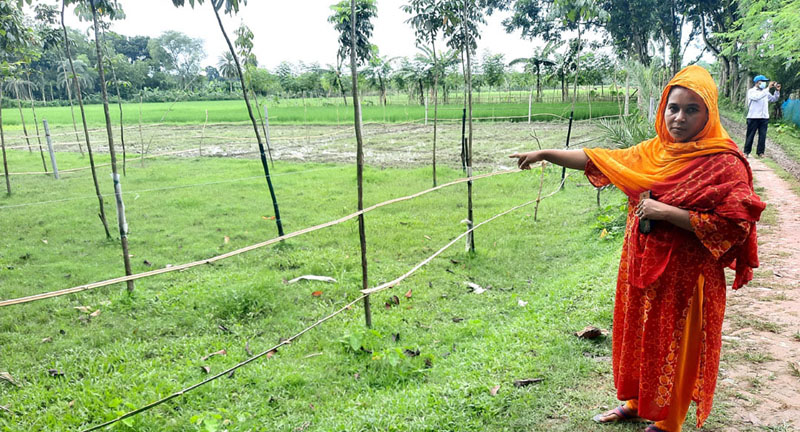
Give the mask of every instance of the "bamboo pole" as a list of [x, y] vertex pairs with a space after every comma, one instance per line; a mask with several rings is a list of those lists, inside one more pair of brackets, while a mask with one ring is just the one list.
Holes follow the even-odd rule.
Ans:
[[95, 191], [99, 202], [99, 211], [98, 215], [102, 223], [107, 239], [111, 238], [105, 213], [103, 196], [100, 191], [91, 147], [89, 134], [82, 98], [81, 91], [70, 52], [68, 32], [65, 25], [64, 14], [66, 0], [62, 0], [61, 21], [62, 28], [64, 35], [64, 42], [66, 55], [68, 59], [72, 76], [73, 85], [75, 86], [77, 100], [79, 105], [87, 148]]
[[[112, 126], [109, 108], [101, 46], [102, 42], [97, 15], [97, 11], [95, 7], [95, 0], [90, 0], [94, 27], [95, 43], [97, 55], [97, 61], [106, 127], [109, 151], [111, 160], [112, 176], [116, 202], [118, 226], [123, 254], [123, 261], [126, 275], [132, 275], [127, 235], [128, 233], [128, 227], [126, 219], [120, 179], [117, 168], [117, 159], [114, 144]], [[130, 280], [126, 282], [128, 292], [134, 291], [134, 281]]]
[[[352, 83], [352, 92], [354, 111], [354, 123], [357, 145], [357, 205], [358, 211], [363, 211], [363, 168], [364, 162], [362, 128], [362, 116], [360, 103], [358, 95], [358, 76], [356, 54], [356, 9], [355, 4], [356, 0], [350, 0], [351, 47], [350, 56]], [[362, 282], [362, 289], [368, 289], [367, 255], [364, 216], [362, 212], [358, 217], [360, 250], [361, 254]], [[369, 296], [364, 297], [365, 322], [367, 327], [372, 327], [370, 300]]]

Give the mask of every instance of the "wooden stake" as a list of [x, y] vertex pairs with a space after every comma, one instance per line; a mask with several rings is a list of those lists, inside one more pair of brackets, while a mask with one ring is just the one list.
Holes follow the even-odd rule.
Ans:
[[27, 73], [28, 86], [28, 90], [31, 106], [32, 113], [34, 118], [34, 122], [37, 140], [39, 146], [41, 159], [42, 159], [43, 167], [46, 174], [48, 172], [43, 151], [41, 138], [40, 133], [38, 126], [38, 119], [36, 114], [34, 101], [31, 86], [30, 75], [31, 74]]
[[58, 180], [60, 178], [56, 161], [56, 158], [52, 142], [49, 128], [47, 120], [43, 118], [43, 124], [46, 136], [46, 139], [50, 156], [52, 169], [54, 174], [54, 178]]
[[[466, 29], [468, 17], [467, 12], [468, 0], [464, 0], [462, 29], [466, 53], [466, 65], [465, 72], [467, 99], [467, 116], [468, 130], [466, 159], [467, 165], [467, 176], [472, 178], [472, 141], [473, 137], [472, 118], [472, 98], [471, 75], [471, 47]], [[470, 179], [467, 184], [468, 190], [468, 206], [467, 225], [469, 232], [467, 239], [467, 243], [469, 251], [474, 253], [475, 249], [473, 230], [474, 215], [473, 212], [473, 183]]]

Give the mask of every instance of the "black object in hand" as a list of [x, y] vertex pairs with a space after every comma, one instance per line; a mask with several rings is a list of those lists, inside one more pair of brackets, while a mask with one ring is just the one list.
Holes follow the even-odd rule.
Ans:
[[[653, 221], [644, 218], [640, 218], [638, 226], [639, 232], [643, 234], [647, 234], [652, 231], [652, 227]], [[639, 200], [641, 201], [645, 199], [652, 199], [650, 190], [640, 193]]]

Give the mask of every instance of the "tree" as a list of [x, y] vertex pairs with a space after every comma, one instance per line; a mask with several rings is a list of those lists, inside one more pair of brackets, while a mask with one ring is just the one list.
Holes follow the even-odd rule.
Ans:
[[[103, 49], [102, 51], [103, 40], [101, 36], [99, 13], [107, 14], [110, 20], [122, 16], [122, 10], [115, 0], [89, 0], [89, 6], [91, 10], [97, 55], [97, 67], [99, 76], [103, 106], [112, 172], [112, 176], [117, 210], [118, 225], [123, 255], [124, 266], [126, 275], [132, 275], [128, 242], [128, 229], [121, 187], [121, 182], [118, 172], [116, 154], [114, 143], [105, 76]], [[127, 291], [131, 293], [134, 289], [134, 280], [127, 280]]]
[[16, 7], [11, 0], [0, 0], [0, 144], [2, 148], [4, 173], [8, 196], [11, 194], [10, 176], [8, 167], [2, 123], [2, 103], [3, 93], [2, 86], [5, 79], [15, 74], [28, 48], [35, 43], [35, 36], [30, 27], [25, 24], [20, 8]]
[[505, 83], [505, 71], [504, 54], [491, 54], [486, 52], [482, 58], [481, 67], [485, 84], [494, 87], [501, 85]]
[[170, 30], [163, 33], [157, 38], [151, 39], [148, 43], [148, 48], [151, 58], [161, 66], [163, 70], [170, 74], [176, 75], [179, 79], [181, 87], [186, 87], [189, 82], [199, 74], [201, 62], [205, 56], [202, 39], [198, 39], [192, 38], [180, 32]]
[[514, 59], [509, 64], [509, 66], [520, 64], [524, 65], [525, 72], [535, 74], [536, 76], [536, 102], [542, 102], [541, 79], [541, 71], [542, 67], [548, 68], [556, 65], [555, 61], [550, 58], [557, 48], [561, 46], [561, 42], [549, 41], [544, 47], [535, 49], [531, 57]]
[[[361, 108], [358, 96], [358, 65], [369, 60], [371, 46], [369, 42], [373, 28], [371, 21], [376, 15], [377, 11], [373, 0], [344, 0], [330, 7], [335, 12], [328, 19], [339, 34], [339, 42], [338, 57], [344, 60], [349, 54], [352, 83], [352, 92], [354, 112], [354, 123], [357, 145], [357, 207], [359, 211], [363, 210], [363, 168], [364, 162], [361, 117]], [[362, 289], [367, 290], [368, 284], [366, 239], [365, 232], [364, 216], [362, 212], [358, 217], [362, 275]], [[364, 297], [366, 326], [371, 327], [371, 317], [369, 297]]]
[[387, 104], [386, 95], [387, 84], [388, 78], [392, 71], [391, 63], [395, 58], [389, 59], [386, 57], [380, 57], [377, 45], [372, 45], [373, 52], [367, 65], [363, 70], [364, 75], [369, 81], [372, 86], [377, 88], [380, 92], [380, 103], [385, 106]]
[[415, 30], [416, 41], [419, 46], [431, 45], [430, 52], [432, 64], [434, 111], [432, 157], [433, 187], [437, 185], [436, 172], [436, 148], [438, 113], [438, 82], [443, 72], [438, 63], [435, 42], [445, 25], [445, 11], [443, 2], [438, 0], [411, 0], [408, 5], [401, 7], [405, 12], [413, 15], [406, 22], [411, 24]]
[[235, 63], [233, 56], [230, 52], [226, 52], [218, 57], [217, 67], [222, 77], [229, 81], [229, 91], [232, 92], [233, 91], [232, 86], [233, 80], [237, 79], [237, 71]]
[[[243, 96], [259, 147], [261, 160], [272, 201], [275, 214], [275, 218], [279, 236], [284, 235], [280, 213], [271, 178], [268, 167], [266, 154], [258, 126], [252, 111], [244, 79], [244, 75], [233, 45], [222, 23], [219, 13], [224, 5], [226, 14], [234, 14], [238, 12], [240, 3], [239, 0], [209, 0], [222, 33], [234, 62], [243, 92]], [[186, 0], [172, 0], [175, 7], [180, 7], [184, 5]], [[192, 8], [196, 4], [200, 5], [204, 3], [204, 0], [188, 0]], [[246, 0], [242, 0], [242, 3], [246, 3]]]
[[104, 206], [104, 200], [99, 188], [99, 185], [91, 147], [88, 129], [82, 98], [80, 85], [72, 58], [70, 47], [70, 40], [64, 18], [64, 13], [68, 0], [62, 0], [61, 17], [61, 24], [64, 35], [63, 42], [66, 56], [70, 66], [72, 82], [75, 88], [77, 98], [81, 115], [87, 151], [89, 158], [94, 188], [99, 202], [99, 211], [98, 215], [104, 228], [107, 240], [111, 238], [105, 213]]

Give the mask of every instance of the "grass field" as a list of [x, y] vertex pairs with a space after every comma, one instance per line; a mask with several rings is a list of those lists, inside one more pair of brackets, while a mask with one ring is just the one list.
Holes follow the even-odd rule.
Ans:
[[[203, 124], [208, 110], [208, 123], [249, 122], [249, 117], [243, 101], [210, 101], [142, 104], [130, 103], [123, 104], [124, 118], [127, 125], [138, 124], [140, 107], [142, 124], [156, 123]], [[292, 103], [268, 103], [270, 124], [300, 124], [353, 125], [353, 106], [328, 105], [324, 106], [298, 106], [295, 99]], [[418, 105], [394, 105], [382, 106], [364, 104], [362, 117], [365, 122], [396, 123], [422, 120], [425, 116], [425, 107]], [[473, 113], [474, 118], [518, 117], [518, 121], [527, 121], [528, 107], [526, 103], [497, 103], [474, 105]], [[552, 121], [554, 116], [569, 117], [570, 103], [533, 103], [532, 112], [535, 120]], [[72, 125], [72, 116], [68, 107], [42, 107], [35, 110], [39, 119], [47, 119], [51, 125]], [[616, 102], [592, 102], [591, 107], [591, 117], [615, 115], [620, 111]], [[102, 105], [86, 105], [85, 110], [89, 127], [105, 126]], [[18, 109], [4, 108], [3, 114], [3, 126], [10, 130], [22, 129]], [[439, 106], [439, 117], [443, 119], [462, 119], [462, 105], [456, 104]], [[576, 105], [575, 119], [590, 118], [590, 105], [583, 101]], [[22, 110], [29, 133], [33, 134], [33, 116], [29, 107]], [[118, 124], [119, 114], [117, 105], [110, 105], [113, 124]], [[81, 127], [79, 110], [75, 106], [75, 114], [79, 128]], [[433, 106], [428, 109], [429, 120], [433, 120]]]
[[[374, 296], [374, 330], [365, 330], [360, 306], [310, 333], [268, 360], [264, 359], [145, 414], [133, 418], [114, 429], [143, 431], [226, 430], [625, 430], [591, 425], [589, 415], [612, 403], [608, 339], [586, 342], [571, 335], [589, 323], [609, 329], [619, 238], [600, 239], [593, 190], [581, 176], [570, 177], [564, 191], [542, 202], [537, 223], [531, 206], [496, 221], [476, 232], [477, 254], [465, 254], [461, 243], [391, 292]], [[4, 309], [0, 317], [0, 370], [9, 373], [20, 386], [0, 381], [0, 420], [3, 431], [72, 430], [108, 419], [208, 377], [201, 366], [215, 373], [246, 358], [245, 345], [258, 353], [357, 296], [360, 275], [356, 224], [352, 222], [208, 266], [139, 281], [131, 297], [120, 286]], [[124, 180], [134, 271], [139, 272], [207, 257], [275, 236], [271, 208], [258, 161], [218, 158], [153, 160], [130, 172]], [[0, 299], [32, 294], [115, 276], [122, 272], [118, 242], [105, 240], [96, 213], [98, 204], [86, 175], [56, 181], [45, 176], [15, 177], [15, 194], [0, 198], [1, 263]], [[465, 187], [461, 185], [367, 214], [371, 285], [395, 278], [464, 230]], [[354, 174], [351, 166], [280, 163], [274, 177], [287, 232], [332, 219], [354, 211]], [[533, 171], [475, 182], [476, 221], [535, 197], [539, 176]], [[367, 204], [429, 188], [429, 169], [366, 169]], [[19, 169], [36, 170], [38, 156], [14, 150], [10, 158]], [[282, 281], [306, 274], [333, 276], [338, 282], [286, 284]], [[110, 182], [102, 175], [107, 214], [114, 219]], [[511, 383], [521, 378], [545, 378], [541, 384], [516, 389]], [[560, 170], [547, 172], [545, 191], [554, 190]], [[490, 288], [483, 294], [469, 293], [466, 280]], [[461, 176], [460, 171], [441, 170], [441, 182]], [[393, 294], [402, 299], [398, 307], [383, 307]], [[76, 306], [101, 311], [91, 319]], [[63, 154], [64, 163], [78, 163], [80, 156]], [[604, 202], [619, 204], [620, 196], [605, 194]], [[200, 359], [222, 348], [227, 354]], [[403, 350], [420, 351], [419, 356], [407, 357]], [[64, 374], [50, 377], [49, 368]], [[494, 397], [489, 389], [501, 385]]]

